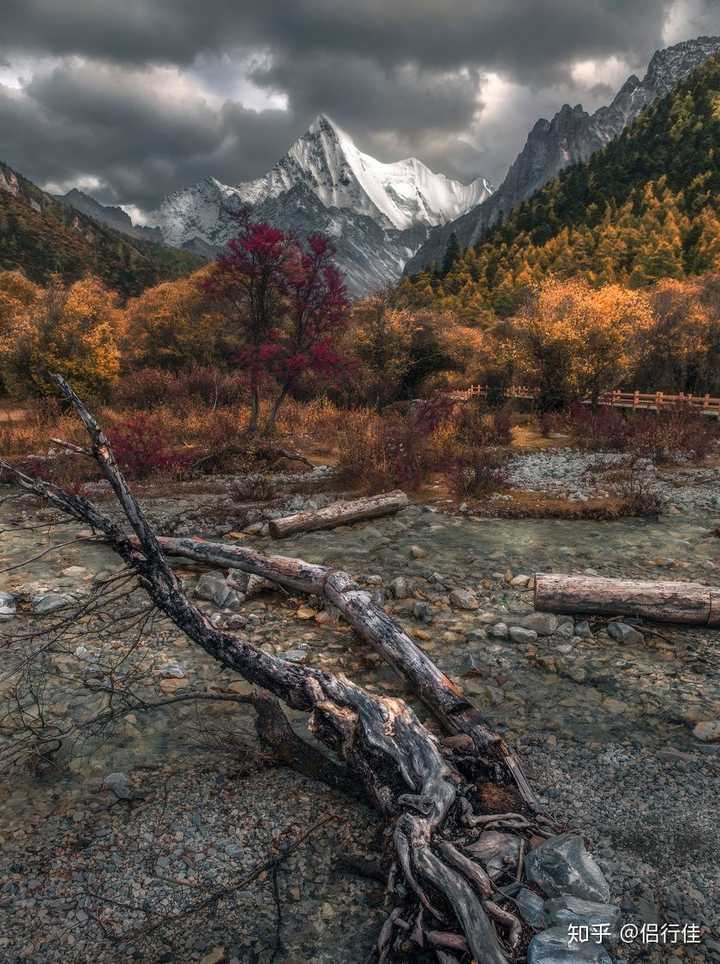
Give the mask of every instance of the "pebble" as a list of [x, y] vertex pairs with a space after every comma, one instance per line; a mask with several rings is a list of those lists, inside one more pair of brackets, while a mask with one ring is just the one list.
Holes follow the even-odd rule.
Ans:
[[625, 623], [615, 621], [609, 623], [607, 627], [608, 634], [617, 641], [624, 644], [637, 645], [643, 643], [644, 639], [643, 634], [633, 627]]
[[523, 643], [527, 644], [535, 642], [538, 640], [538, 634], [535, 630], [529, 629], [519, 626], [511, 626], [509, 630], [510, 639], [514, 642], [523, 644]]
[[720, 742], [720, 719], [717, 720], [700, 722], [696, 724], [693, 730], [693, 734], [697, 739], [707, 743]]
[[472, 591], [464, 589], [454, 589], [450, 594], [450, 602], [453, 607], [463, 610], [477, 610], [479, 607], [479, 602], [476, 595]]

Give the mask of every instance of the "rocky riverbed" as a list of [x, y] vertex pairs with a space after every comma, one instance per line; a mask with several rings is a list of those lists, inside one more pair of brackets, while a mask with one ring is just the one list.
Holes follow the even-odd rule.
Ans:
[[[413, 505], [395, 517], [274, 542], [267, 534], [267, 517], [330, 501], [334, 494], [292, 496], [279, 505], [242, 505], [232, 496], [183, 495], [149, 500], [147, 508], [161, 531], [205, 535], [344, 569], [384, 599], [386, 607], [478, 702], [494, 725], [519, 747], [528, 772], [548, 811], [585, 835], [626, 922], [698, 924], [700, 942], [622, 943], [611, 952], [620, 960], [720, 961], [720, 849], [716, 827], [720, 782], [718, 631], [533, 615], [531, 576], [540, 570], [720, 582], [720, 549], [711, 484], [673, 473], [673, 512], [656, 521], [620, 520], [609, 522], [489, 519], [444, 512], [439, 505]], [[383, 916], [383, 887], [340, 868], [339, 853], [378, 854], [378, 826], [372, 813], [286, 770], [266, 766], [253, 739], [253, 713], [244, 703], [185, 703], [128, 715], [109, 731], [71, 740], [39, 774], [16, 769], [0, 791], [0, 961], [113, 961], [140, 955], [151, 961], [365, 961]], [[81, 526], [49, 527], [42, 510], [23, 499], [0, 504], [1, 635], [13, 642], [34, 626], [49, 628], [101, 578], [110, 579], [119, 562], [97, 541], [74, 542]], [[267, 650], [348, 675], [371, 690], [409, 697], [402, 682], [313, 599], [301, 599], [180, 566], [184, 580], [212, 618]], [[240, 698], [249, 691], [163, 621], [146, 627], [142, 656], [148, 694], [167, 700], [200, 690]], [[124, 654], [129, 641], [88, 636], [71, 648], [48, 684], [47, 707], [69, 727], [95, 712], [95, 694], [77, 690], [79, 676], [90, 678], [114, 645]], [[255, 865], [324, 818], [330, 818], [273, 874], [238, 887]], [[192, 902], [225, 885], [231, 891], [205, 912], [191, 912]], [[542, 476], [567, 477], [566, 454], [554, 467]], [[159, 915], [184, 914], [169, 927]], [[118, 945], [120, 934], [138, 939]]]

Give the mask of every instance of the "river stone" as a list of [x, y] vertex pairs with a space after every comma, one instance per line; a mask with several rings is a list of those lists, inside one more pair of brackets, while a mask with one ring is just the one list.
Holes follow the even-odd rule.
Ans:
[[514, 898], [518, 909], [522, 917], [532, 927], [538, 929], [545, 928], [546, 924], [544, 910], [544, 901], [540, 896], [526, 888], [522, 888]]
[[509, 634], [507, 624], [503, 622], [499, 622], [489, 627], [487, 633], [492, 637], [502, 639], [507, 639]]
[[529, 629], [519, 626], [512, 626], [509, 630], [510, 639], [514, 642], [519, 643], [532, 643], [537, 641], [538, 637], [538, 633], [534, 630]]
[[165, 679], [183, 679], [186, 677], [186, 673], [183, 667], [178, 662], [169, 662], [160, 669], [160, 676]]
[[32, 599], [32, 608], [34, 613], [40, 615], [46, 615], [73, 605], [74, 601], [72, 597], [68, 595], [57, 593], [48, 593], [35, 596]]
[[17, 610], [17, 603], [15, 598], [12, 594], [5, 592], [0, 592], [0, 619], [9, 619], [15, 617]]
[[485, 867], [490, 877], [495, 877], [511, 868], [516, 868], [520, 847], [520, 838], [511, 834], [491, 830], [481, 833], [477, 841], [465, 848], [481, 861]]
[[429, 603], [422, 601], [416, 601], [413, 607], [413, 614], [415, 618], [424, 623], [431, 623], [433, 619], [433, 608]]
[[567, 927], [554, 927], [535, 935], [528, 946], [527, 959], [527, 964], [612, 964], [612, 959], [602, 945], [591, 941], [579, 943], [575, 940], [571, 946]]
[[398, 576], [390, 582], [389, 589], [392, 595], [397, 599], [403, 599], [407, 598], [412, 594], [409, 582], [404, 576]]
[[634, 645], [642, 643], [644, 639], [643, 635], [633, 627], [623, 622], [612, 622], [608, 624], [607, 631], [612, 638], [621, 643]]
[[552, 613], [534, 612], [516, 620], [515, 625], [534, 631], [540, 636], [548, 636], [553, 634], [557, 630], [559, 623], [558, 617]]
[[546, 901], [544, 905], [544, 913], [549, 926], [562, 926], [566, 928], [572, 924], [582, 924], [593, 925], [608, 924], [610, 931], [610, 940], [618, 939], [621, 919], [621, 913], [620, 908], [612, 904], [600, 903], [584, 900], [568, 895]]
[[264, 578], [254, 574], [250, 574], [247, 581], [247, 585], [245, 589], [245, 593], [248, 598], [262, 592], [274, 589], [273, 583]]
[[610, 898], [610, 887], [601, 870], [586, 849], [582, 838], [576, 834], [566, 833], [549, 839], [528, 854], [525, 863], [528, 879], [539, 886], [549, 898], [569, 895], [586, 900], [608, 903]]
[[453, 589], [449, 596], [450, 602], [453, 607], [463, 610], [475, 610], [479, 608], [479, 603], [477, 597], [471, 590], [461, 589]]
[[698, 739], [704, 742], [716, 742], [720, 741], [720, 718], [719, 720], [699, 722], [693, 729], [693, 735]]
[[215, 603], [218, 607], [222, 608], [231, 592], [233, 591], [224, 578], [215, 574], [207, 573], [202, 576], [199, 581], [195, 590], [195, 597]]
[[128, 800], [133, 798], [129, 788], [129, 781], [127, 775], [121, 772], [114, 772], [107, 775], [103, 781], [103, 787], [110, 790], [118, 799], [123, 799]]

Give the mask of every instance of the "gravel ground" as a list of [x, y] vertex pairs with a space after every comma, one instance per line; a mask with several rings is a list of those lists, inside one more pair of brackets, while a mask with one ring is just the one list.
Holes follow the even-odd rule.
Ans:
[[[620, 959], [678, 964], [720, 961], [720, 864], [716, 831], [720, 789], [720, 745], [695, 737], [696, 724], [720, 719], [720, 633], [714, 630], [640, 626], [641, 637], [620, 643], [608, 634], [606, 621], [560, 623], [548, 636], [497, 636], [496, 624], [519, 625], [533, 607], [527, 583], [532, 572], [550, 569], [637, 577], [718, 580], [720, 546], [710, 531], [720, 521], [702, 509], [715, 497], [701, 469], [672, 472], [673, 501], [682, 511], [652, 523], [627, 520], [600, 523], [539, 520], [475, 520], [414, 506], [396, 517], [274, 543], [266, 537], [263, 510], [233, 511], [232, 499], [153, 500], [148, 507], [160, 526], [172, 514], [175, 528], [212, 536], [239, 530], [242, 543], [348, 569], [363, 583], [385, 593], [387, 607], [486, 710], [489, 719], [520, 747], [529, 775], [550, 811], [584, 833], [612, 886], [613, 897], [631, 922], [698, 923], [704, 941], [683, 947], [623, 946], [615, 952]], [[253, 882], [219, 903], [217, 909], [159, 929], [144, 943], [118, 944], [117, 939], [158, 922], [153, 910], [176, 915], [212, 888], [235, 882], [274, 849], [326, 816], [334, 816], [279, 871], [283, 948], [274, 959], [283, 962], [365, 962], [382, 917], [382, 888], [338, 869], [336, 855], [344, 849], [369, 856], [378, 845], [376, 819], [362, 808], [285, 770], [270, 768], [255, 759], [249, 713], [233, 708], [233, 725], [242, 742], [234, 758], [187, 746], [198, 726], [197, 714], [175, 712], [129, 720], [104, 744], [84, 747], [66, 770], [40, 779], [20, 772], [0, 787], [0, 961], [69, 962], [125, 960], [135, 951], [154, 961], [271, 961], [278, 934], [271, 876]], [[310, 600], [268, 594], [247, 600], [235, 613], [201, 602], [217, 622], [231, 626], [261, 648], [349, 675], [370, 690], [408, 696], [400, 682], [341, 625], [337, 626]], [[95, 573], [116, 563], [103, 546], [68, 547], [4, 575], [0, 587], [27, 598], [40, 588], [84, 594]], [[158, 626], [150, 642], [158, 692], [168, 695], [190, 687], [244, 690], [170, 628]], [[546, 490], [592, 476], [585, 455], [558, 453], [547, 471], [535, 452], [523, 457], [524, 486], [540, 475]], [[47, 545], [47, 534], [28, 529], [0, 542], [5, 565], [19, 563]], [[109, 771], [127, 772], [133, 801], [117, 801], [102, 783]], [[53, 709], [68, 719], [84, 710], [70, 690], [58, 690]], [[37, 509], [1, 508], [0, 524], [37, 522]], [[331, 501], [327, 494], [294, 497], [273, 513]], [[408, 581], [407, 593], [390, 588], [399, 575]], [[66, 528], [49, 536], [57, 544], [72, 537]], [[216, 718], [208, 709], [199, 717], [203, 728]], [[24, 613], [2, 629], [13, 633]], [[192, 588], [198, 575], [184, 575]]]

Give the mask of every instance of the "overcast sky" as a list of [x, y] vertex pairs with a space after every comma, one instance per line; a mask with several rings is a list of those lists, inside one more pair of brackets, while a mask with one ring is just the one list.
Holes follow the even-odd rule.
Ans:
[[41, 185], [60, 192], [78, 185], [102, 201], [151, 210], [165, 194], [210, 174], [231, 184], [263, 174], [320, 112], [326, 112], [355, 137], [359, 147], [388, 162], [413, 153], [435, 169], [468, 180], [480, 174], [499, 184], [537, 118], [550, 117], [566, 102], [593, 110], [607, 102], [630, 73], [643, 74], [654, 49], [704, 34], [720, 34], [720, 0], [201, 0], [2, 0], [0, 43], [0, 158]]

